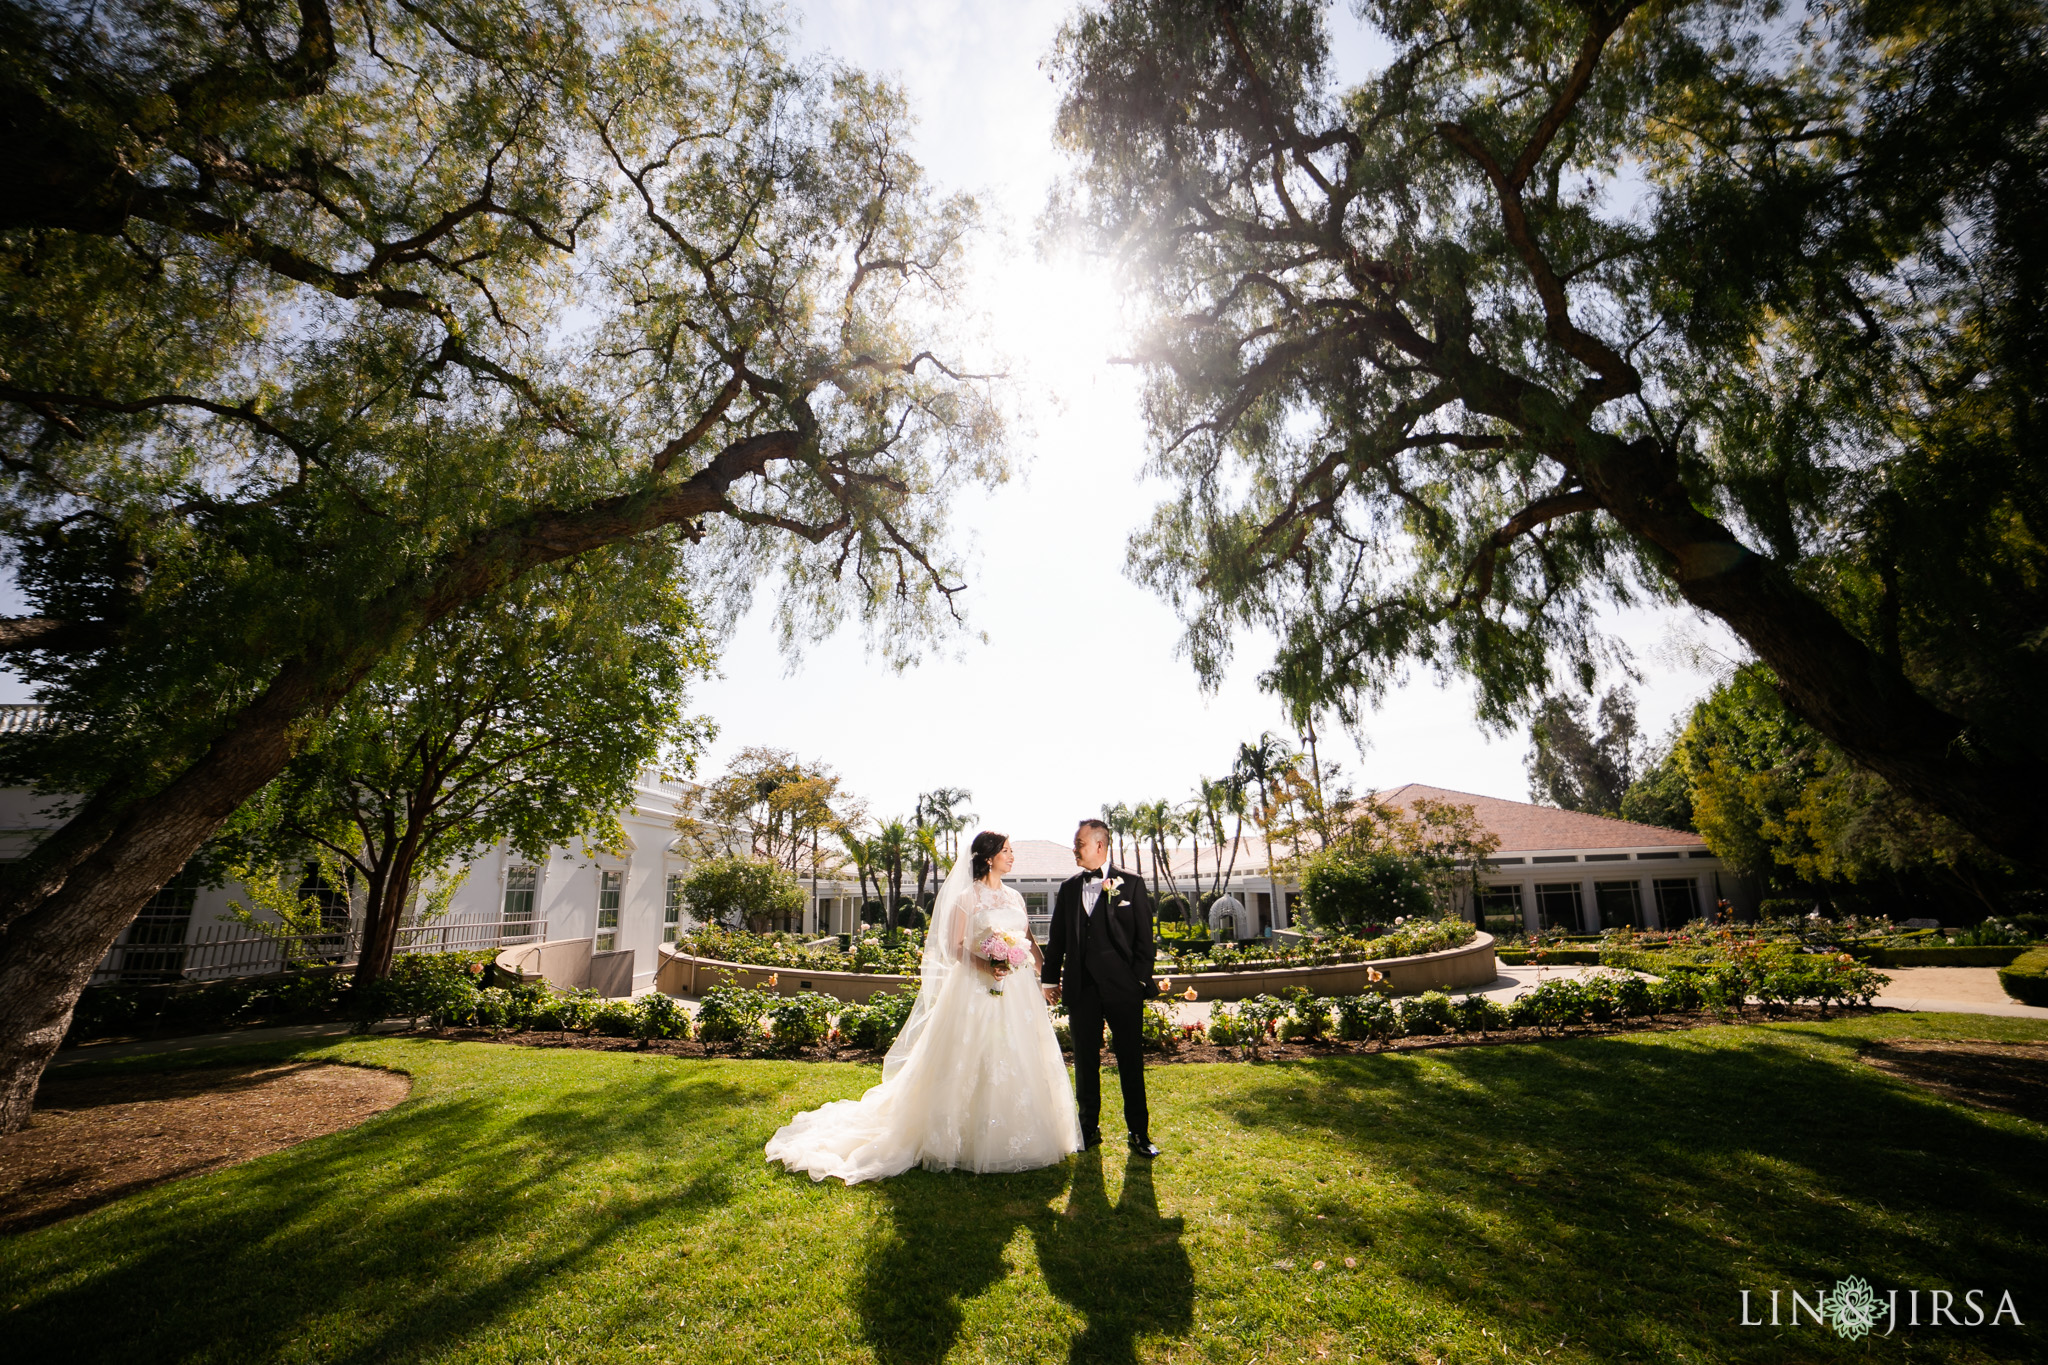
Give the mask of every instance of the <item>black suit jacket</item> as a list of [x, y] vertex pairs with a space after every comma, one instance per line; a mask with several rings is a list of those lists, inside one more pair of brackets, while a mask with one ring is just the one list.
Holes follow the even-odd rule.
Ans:
[[[1154, 915], [1152, 901], [1141, 877], [1106, 864], [1105, 876], [1121, 882], [1113, 903], [1106, 895], [1097, 902], [1096, 915], [1102, 917], [1114, 953], [1093, 959], [1087, 966], [1099, 992], [1107, 1002], [1149, 999], [1156, 989], [1151, 972], [1154, 956]], [[1083, 951], [1083, 933], [1086, 923], [1081, 892], [1084, 877], [1078, 873], [1060, 886], [1056, 898], [1040, 977], [1045, 984], [1058, 985], [1068, 956], [1081, 963]]]

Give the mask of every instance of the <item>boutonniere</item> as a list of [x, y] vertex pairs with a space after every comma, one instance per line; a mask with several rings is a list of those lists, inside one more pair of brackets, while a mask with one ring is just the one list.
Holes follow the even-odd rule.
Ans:
[[1102, 893], [1113, 902], [1120, 893], [1122, 879], [1113, 877], [1103, 879], [1102, 888]]

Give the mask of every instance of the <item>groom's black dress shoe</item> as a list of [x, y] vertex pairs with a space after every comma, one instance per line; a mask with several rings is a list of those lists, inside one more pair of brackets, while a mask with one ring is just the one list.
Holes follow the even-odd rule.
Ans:
[[1090, 1130], [1083, 1133], [1084, 1143], [1084, 1150], [1093, 1149], [1102, 1145], [1102, 1136], [1099, 1130]]
[[1136, 1134], [1131, 1134], [1128, 1144], [1131, 1152], [1135, 1155], [1149, 1159], [1161, 1155], [1161, 1150], [1147, 1138]]

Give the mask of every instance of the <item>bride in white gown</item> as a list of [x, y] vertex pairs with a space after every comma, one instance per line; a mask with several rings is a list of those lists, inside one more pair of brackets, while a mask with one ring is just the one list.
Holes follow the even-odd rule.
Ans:
[[896, 1175], [914, 1166], [984, 1172], [1027, 1170], [1057, 1163], [1082, 1147], [1075, 1097], [1039, 980], [1036, 944], [1031, 960], [1007, 970], [977, 952], [992, 932], [1005, 931], [1030, 944], [1024, 899], [1000, 881], [1015, 859], [1004, 836], [982, 831], [939, 889], [923, 953], [920, 991], [909, 1019], [885, 1058], [882, 1081], [857, 1100], [836, 1101], [796, 1116], [766, 1143], [765, 1157], [819, 1180], [834, 1176], [849, 1184]]

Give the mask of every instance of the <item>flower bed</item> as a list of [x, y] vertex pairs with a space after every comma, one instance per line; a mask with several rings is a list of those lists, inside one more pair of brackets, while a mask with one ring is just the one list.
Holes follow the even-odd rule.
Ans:
[[1310, 939], [1302, 943], [1227, 942], [1180, 948], [1170, 939], [1160, 939], [1161, 968], [1178, 975], [1208, 972], [1264, 971], [1336, 964], [1363, 963], [1427, 954], [1470, 944], [1478, 932], [1473, 925], [1461, 921], [1440, 919], [1399, 920], [1377, 933], [1361, 936], [1341, 935]]

